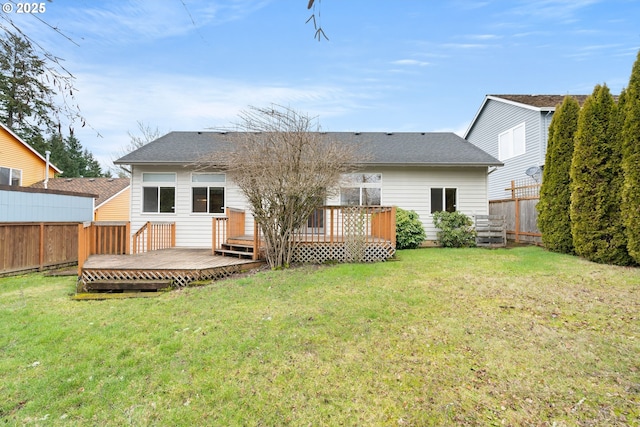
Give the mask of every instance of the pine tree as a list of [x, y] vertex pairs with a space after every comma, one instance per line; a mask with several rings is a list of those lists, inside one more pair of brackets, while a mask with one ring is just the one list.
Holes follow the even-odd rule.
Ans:
[[627, 243], [629, 254], [640, 264], [640, 51], [639, 51], [631, 73], [629, 84], [626, 91], [625, 120], [622, 133], [623, 139], [623, 157], [622, 166], [625, 176], [623, 193], [622, 214], [626, 229]]
[[0, 41], [0, 117], [4, 123], [18, 135], [29, 143], [41, 133], [53, 130], [56, 124], [53, 118], [58, 114], [58, 110], [53, 101], [54, 91], [43, 82], [42, 78], [46, 73], [45, 62], [36, 55], [28, 41], [18, 35], [8, 32]]
[[579, 104], [575, 98], [566, 95], [561, 105], [556, 110], [550, 123], [548, 142], [539, 203], [537, 204], [538, 216], [538, 227], [542, 234], [542, 241], [546, 249], [557, 252], [570, 254], [574, 252], [570, 215], [571, 194], [570, 187], [570, 174], [571, 164], [574, 148], [574, 137], [577, 127], [580, 108]]
[[629, 265], [633, 262], [627, 251], [625, 234], [621, 216], [621, 210], [623, 174], [621, 168], [621, 145], [616, 139], [619, 134], [616, 105], [614, 99], [606, 85], [596, 85], [592, 95], [587, 98], [579, 116], [571, 169], [571, 217], [572, 233], [575, 250], [578, 255], [595, 262], [622, 265]]

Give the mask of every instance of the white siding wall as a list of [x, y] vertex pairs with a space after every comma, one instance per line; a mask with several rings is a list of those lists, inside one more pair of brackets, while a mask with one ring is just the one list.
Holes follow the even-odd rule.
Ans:
[[[211, 247], [211, 234], [212, 214], [191, 214], [191, 170], [184, 168], [176, 168], [156, 166], [142, 167], [134, 167], [131, 194], [131, 229], [134, 233], [147, 221], [176, 221], [176, 245], [180, 247]], [[427, 240], [436, 240], [436, 230], [433, 225], [430, 209], [430, 188], [457, 188], [457, 210], [471, 216], [488, 214], [487, 181], [487, 167], [465, 168], [457, 168], [379, 167], [365, 172], [382, 174], [381, 204], [387, 206], [393, 205], [409, 210], [415, 210], [419, 215], [427, 232]], [[141, 181], [143, 172], [177, 172], [176, 199], [176, 212], [169, 214], [158, 214], [142, 213], [142, 191]], [[226, 206], [247, 210], [245, 199], [237, 187], [227, 180], [226, 187]], [[247, 211], [247, 234], [253, 234], [253, 222], [250, 215]], [[339, 205], [339, 196], [326, 201], [328, 204]]]
[[[393, 205], [408, 210], [415, 210], [420, 217], [427, 233], [427, 240], [436, 240], [436, 234], [437, 230], [433, 225], [430, 202], [430, 188], [457, 188], [457, 210], [471, 216], [488, 214], [487, 181], [487, 167], [467, 168], [420, 168], [414, 167], [392, 168], [387, 167], [365, 170], [369, 173], [382, 173], [381, 204], [385, 206]], [[329, 204], [339, 204], [339, 198], [329, 200]]]
[[[187, 168], [164, 166], [135, 166], [133, 172], [131, 195], [131, 229], [133, 234], [148, 221], [167, 221], [176, 223], [176, 247], [190, 247], [211, 248], [212, 217], [218, 216], [213, 214], [191, 213], [192, 186], [191, 179], [192, 170]], [[175, 213], [142, 213], [142, 176], [143, 172], [176, 172], [177, 176], [176, 191], [176, 206]], [[225, 201], [226, 207], [242, 209], [247, 209], [246, 202], [240, 190], [232, 183], [227, 180], [225, 191]], [[253, 221], [251, 215], [247, 212], [247, 223], [246, 234], [253, 234]]]
[[510, 194], [504, 189], [510, 186], [510, 181], [528, 178], [525, 172], [529, 167], [543, 165], [544, 157], [542, 145], [545, 141], [547, 128], [550, 118], [548, 114], [489, 99], [476, 119], [476, 123], [467, 136], [467, 140], [498, 159], [498, 135], [524, 122], [526, 133], [526, 153], [522, 155], [503, 161], [504, 165], [489, 175], [489, 188], [488, 192], [490, 200], [507, 198]]

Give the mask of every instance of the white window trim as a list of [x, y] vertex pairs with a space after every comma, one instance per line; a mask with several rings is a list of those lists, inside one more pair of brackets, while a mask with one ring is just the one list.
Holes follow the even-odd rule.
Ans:
[[[227, 200], [226, 174], [221, 172], [200, 172], [202, 173], [192, 172], [190, 179], [191, 184], [190, 195], [190, 205], [189, 209], [191, 215], [200, 216], [226, 216]], [[201, 188], [203, 187], [207, 188], [207, 199], [209, 196], [209, 188], [215, 187], [224, 189], [224, 196], [223, 205], [224, 211], [219, 213], [203, 212], [193, 212], [193, 188]], [[202, 181], [194, 181], [194, 176], [198, 175], [220, 175], [224, 177], [223, 181], [214, 182]], [[208, 209], [208, 199], [207, 201], [207, 211]]]
[[[503, 132], [498, 135], [498, 160], [503, 161], [522, 155], [526, 153], [526, 132], [525, 121]], [[521, 145], [516, 146], [514, 138], [515, 132], [520, 130], [522, 129], [523, 140]], [[502, 137], [508, 138], [504, 145], [501, 143]], [[503, 146], [507, 144], [507, 147]]]
[[433, 208], [431, 205], [431, 190], [438, 189], [442, 189], [442, 199], [441, 201], [443, 209], [446, 209], [446, 196], [447, 190], [451, 190], [449, 189], [455, 190], [454, 211], [457, 213], [459, 204], [459, 196], [460, 192], [458, 187], [446, 186], [434, 186], [429, 188], [429, 211], [432, 216], [433, 214]]
[[[383, 177], [381, 173], [377, 173], [356, 173], [343, 175], [343, 181], [340, 185], [340, 204], [342, 204], [342, 188], [348, 189], [347, 188], [353, 189], [355, 188], [359, 189], [359, 206], [362, 206], [363, 198], [363, 189], [370, 188], [378, 188], [380, 191], [380, 203], [382, 206], [382, 189]], [[362, 175], [379, 175], [380, 177], [379, 182], [369, 182], [365, 183], [361, 182], [354, 182], [349, 178], [355, 176], [359, 176]]]
[[[178, 210], [176, 205], [177, 203], [177, 173], [173, 172], [142, 172], [141, 179], [142, 186], [140, 197], [141, 202], [140, 209], [142, 215], [176, 215]], [[174, 187], [174, 201], [173, 212], [160, 212], [160, 188], [165, 188], [168, 187]], [[144, 188], [157, 188], [158, 190], [157, 211], [153, 212], [148, 212], [144, 211]], [[173, 181], [144, 181], [144, 175], [173, 175]]]
[[19, 172], [19, 177], [17, 186], [22, 186], [22, 179], [23, 173], [22, 169], [13, 168], [6, 166], [0, 166], [1, 167], [9, 170], [9, 186], [12, 186], [11, 181], [12, 183], [14, 172], [14, 171]]

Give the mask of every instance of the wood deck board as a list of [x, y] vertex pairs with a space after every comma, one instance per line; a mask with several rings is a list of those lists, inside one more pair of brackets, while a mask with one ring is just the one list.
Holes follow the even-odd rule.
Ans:
[[87, 270], [108, 269], [153, 270], [198, 270], [250, 263], [255, 262], [251, 260], [211, 255], [211, 249], [172, 248], [131, 255], [91, 255], [84, 264], [83, 268]]

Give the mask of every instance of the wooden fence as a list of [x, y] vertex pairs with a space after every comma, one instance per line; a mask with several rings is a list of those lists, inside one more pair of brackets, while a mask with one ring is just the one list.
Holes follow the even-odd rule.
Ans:
[[130, 222], [92, 222], [78, 225], [76, 234], [77, 242], [77, 251], [78, 275], [81, 276], [83, 264], [90, 255], [98, 254], [105, 255], [121, 255], [130, 253]]
[[511, 186], [505, 190], [510, 192], [512, 198], [497, 200], [493, 200], [489, 202], [489, 211], [490, 215], [497, 215], [504, 216], [506, 221], [507, 239], [518, 242], [538, 244], [542, 244], [541, 233], [537, 226], [537, 219], [538, 215], [536, 207], [539, 200], [539, 194], [540, 184], [531, 179], [511, 181]]
[[14, 222], [12, 223], [0, 223], [0, 275], [13, 274], [20, 272], [39, 270], [77, 263], [78, 257], [78, 244], [77, 233], [78, 223]]

